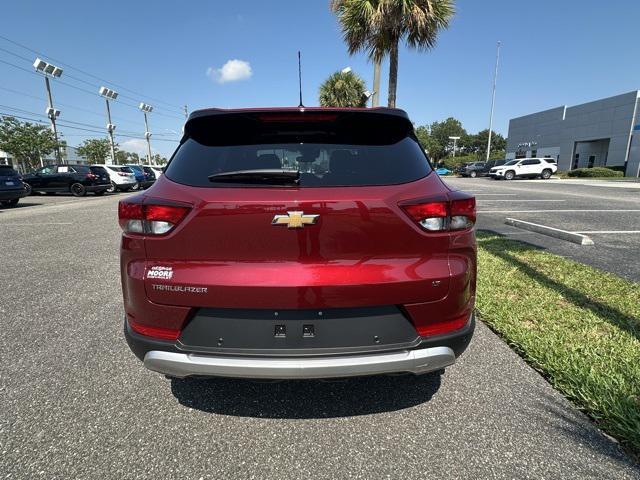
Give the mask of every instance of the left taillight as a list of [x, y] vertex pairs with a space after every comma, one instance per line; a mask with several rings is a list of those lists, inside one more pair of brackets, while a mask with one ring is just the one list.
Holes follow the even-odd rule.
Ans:
[[125, 233], [149, 235], [163, 235], [168, 233], [185, 218], [191, 209], [191, 207], [175, 205], [156, 204], [152, 203], [146, 204], [136, 203], [124, 201], [120, 201], [118, 208], [119, 223]]
[[400, 206], [407, 214], [412, 219], [424, 230], [433, 232], [462, 230], [470, 228], [474, 226], [476, 219], [476, 205], [475, 198], [460, 194], [456, 194], [454, 198], [445, 200], [431, 200], [407, 202], [403, 202]]

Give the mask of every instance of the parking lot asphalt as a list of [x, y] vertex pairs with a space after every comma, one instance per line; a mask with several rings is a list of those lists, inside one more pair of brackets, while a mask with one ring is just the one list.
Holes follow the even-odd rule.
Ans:
[[[446, 178], [445, 182], [455, 188], [476, 194], [478, 215], [477, 229], [496, 232], [546, 249], [555, 253], [635, 281], [640, 281], [640, 182], [631, 182], [587, 180], [520, 180], [508, 181], [486, 178]], [[506, 225], [505, 218], [513, 218], [573, 232], [585, 233], [593, 240], [594, 246], [584, 246]]]
[[[640, 479], [640, 469], [620, 449], [481, 323], [467, 352], [444, 375], [380, 377], [333, 382], [296, 382], [262, 383], [226, 379], [204, 380], [171, 380], [146, 370], [130, 352], [122, 336], [122, 311], [118, 260], [119, 230], [116, 217], [117, 201], [122, 195], [61, 201], [62, 196], [49, 204], [0, 211], [0, 243], [2, 247], [0, 314], [2, 329], [0, 346], [0, 477], [21, 479], [44, 478], [187, 478], [192, 479], [237, 478], [300, 479], [373, 478], [538, 479]], [[497, 208], [483, 200], [482, 208]], [[507, 186], [528, 189], [516, 182]], [[480, 180], [463, 184], [485, 184]]]

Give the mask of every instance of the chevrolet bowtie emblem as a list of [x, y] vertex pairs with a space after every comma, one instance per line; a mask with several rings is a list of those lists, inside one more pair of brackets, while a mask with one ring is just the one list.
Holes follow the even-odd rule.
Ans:
[[290, 211], [285, 215], [275, 215], [272, 221], [272, 225], [286, 225], [289, 229], [296, 228], [302, 228], [306, 225], [311, 225], [315, 224], [319, 215], [317, 214], [306, 215], [301, 211]]

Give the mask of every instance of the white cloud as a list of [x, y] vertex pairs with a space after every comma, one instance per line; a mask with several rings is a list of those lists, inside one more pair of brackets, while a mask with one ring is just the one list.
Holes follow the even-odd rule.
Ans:
[[228, 61], [220, 68], [209, 67], [206, 73], [209, 77], [221, 84], [236, 81], [245, 80], [251, 77], [253, 72], [249, 62], [237, 59], [233, 59]]
[[119, 148], [122, 150], [138, 154], [138, 155], [146, 157], [147, 153], [147, 145], [146, 140], [142, 139], [129, 139], [119, 144]]

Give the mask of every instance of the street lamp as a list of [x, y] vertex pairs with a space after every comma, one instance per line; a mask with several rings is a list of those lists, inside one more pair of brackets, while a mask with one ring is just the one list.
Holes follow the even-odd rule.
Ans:
[[112, 125], [111, 117], [109, 100], [116, 100], [118, 93], [106, 87], [102, 86], [99, 90], [99, 94], [104, 97], [106, 102], [106, 106], [107, 118], [108, 122], [106, 127], [109, 135], [110, 140], [111, 154], [111, 163], [116, 164], [115, 150], [115, 146], [113, 133], [116, 127], [113, 123]]
[[144, 116], [145, 128], [145, 137], [147, 142], [148, 158], [148, 164], [150, 165], [152, 164], [152, 160], [150, 142], [151, 133], [149, 132], [147, 116], [147, 113], [151, 113], [153, 111], [153, 107], [147, 104], [141, 102], [139, 105], [139, 109], [143, 112]]
[[56, 118], [60, 115], [60, 111], [54, 108], [53, 103], [49, 79], [49, 77], [58, 78], [62, 75], [62, 69], [52, 64], [46, 62], [37, 57], [33, 64], [33, 65], [37, 72], [42, 73], [45, 79], [45, 83], [48, 99], [48, 105], [46, 111], [46, 113], [51, 123], [52, 132], [54, 132], [56, 160], [58, 163], [62, 163], [58, 141], [58, 136], [56, 124]]
[[453, 140], [453, 159], [455, 159], [456, 149], [456, 142], [462, 137], [458, 136], [449, 136], [448, 138], [451, 140]]
[[347, 74], [351, 72], [352, 71], [351, 67], [346, 67], [341, 70], [341, 71], [343, 74]]

